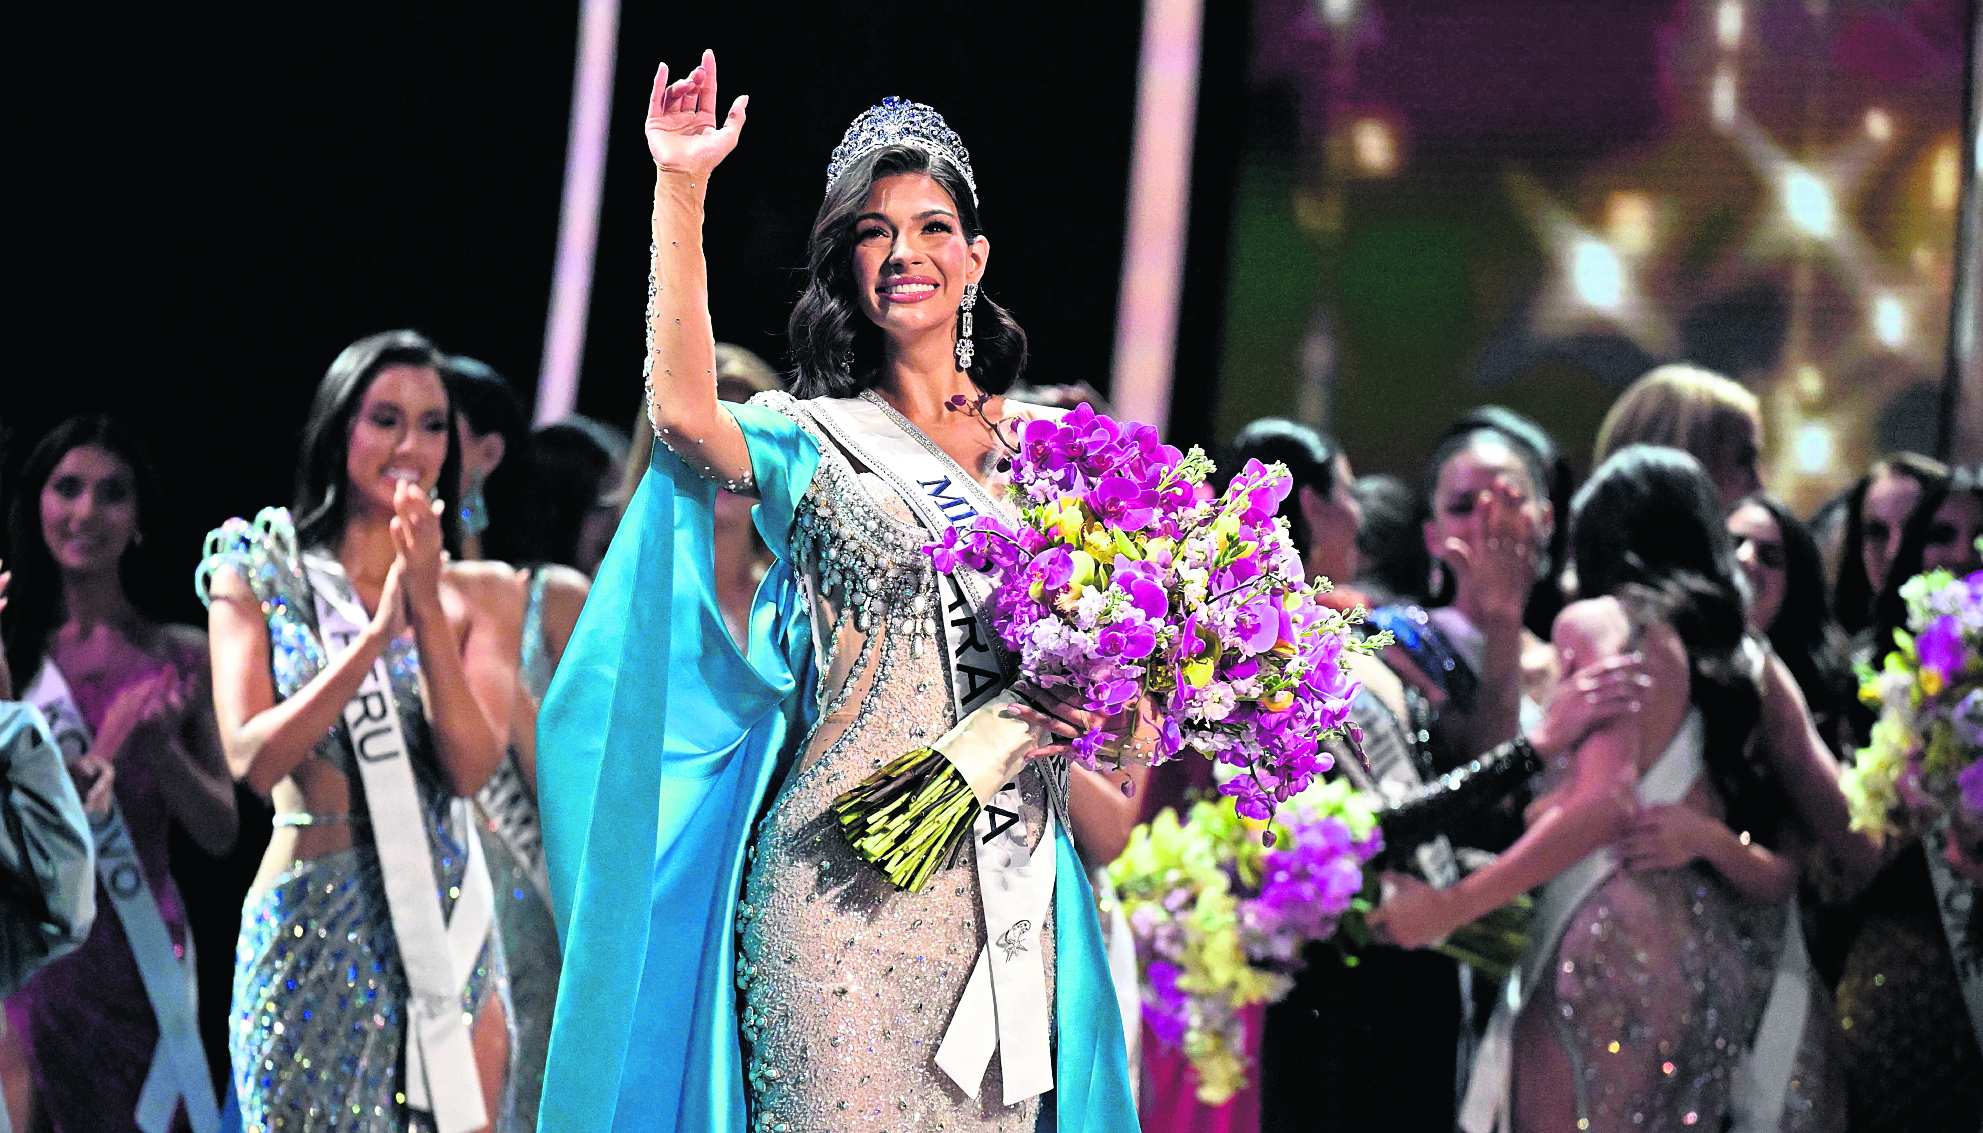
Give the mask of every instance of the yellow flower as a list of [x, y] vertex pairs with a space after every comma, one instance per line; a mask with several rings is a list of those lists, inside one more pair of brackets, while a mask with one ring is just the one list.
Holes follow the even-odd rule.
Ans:
[[1082, 548], [1096, 560], [1103, 561], [1112, 560], [1116, 547], [1116, 540], [1113, 534], [1101, 524], [1092, 524], [1086, 530], [1082, 538]]
[[1923, 667], [1917, 675], [1917, 683], [1921, 692], [1925, 697], [1932, 698], [1940, 694], [1944, 686], [1944, 682], [1941, 674], [1937, 669]]
[[1292, 706], [1294, 698], [1291, 690], [1284, 689], [1260, 698], [1257, 702], [1262, 709], [1271, 712], [1285, 711]]

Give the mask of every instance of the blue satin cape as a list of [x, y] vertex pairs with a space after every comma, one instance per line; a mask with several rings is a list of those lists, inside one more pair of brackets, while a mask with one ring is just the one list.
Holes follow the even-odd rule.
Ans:
[[[734, 979], [734, 917], [751, 829], [774, 783], [811, 729], [816, 679], [808, 610], [790, 562], [794, 513], [821, 459], [816, 441], [787, 417], [766, 407], [727, 406], [743, 428], [761, 495], [754, 521], [777, 560], [760, 587], [751, 617], [748, 660], [731, 643], [717, 605], [711, 557], [714, 487], [660, 444], [607, 554], [541, 710], [538, 734], [539, 806], [564, 961], [538, 1125], [544, 1133], [748, 1133]], [[1093, 898], [1071, 840], [1062, 825], [1055, 894], [1057, 948], [1055, 1133], [1125, 1133], [1136, 1128], [1123, 1040]]]

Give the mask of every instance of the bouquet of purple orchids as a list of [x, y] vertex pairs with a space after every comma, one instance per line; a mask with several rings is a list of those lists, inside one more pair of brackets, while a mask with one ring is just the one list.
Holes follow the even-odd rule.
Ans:
[[[1345, 673], [1345, 651], [1377, 649], [1386, 638], [1355, 641], [1349, 617], [1322, 603], [1328, 580], [1308, 581], [1277, 510], [1292, 486], [1286, 469], [1251, 461], [1217, 497], [1204, 486], [1215, 467], [1199, 448], [1183, 454], [1146, 425], [1123, 425], [1082, 406], [1058, 420], [1028, 420], [1012, 431], [1005, 460], [1018, 521], [987, 515], [950, 529], [926, 549], [938, 571], [979, 571], [993, 584], [985, 617], [1017, 664], [1015, 694], [1039, 707], [1054, 699], [1108, 718], [1072, 740], [1072, 759], [1090, 768], [1118, 769], [1129, 759], [1158, 764], [1192, 751], [1231, 767], [1220, 788], [1244, 817], [1262, 821], [1333, 765], [1322, 741], [1343, 732], [1358, 683]], [[854, 849], [905, 888], [917, 888], [958, 848], [984, 800], [973, 785], [986, 778], [958, 766], [942, 741], [889, 763], [833, 806]], [[1139, 716], [1153, 725], [1154, 741], [1130, 750]]]

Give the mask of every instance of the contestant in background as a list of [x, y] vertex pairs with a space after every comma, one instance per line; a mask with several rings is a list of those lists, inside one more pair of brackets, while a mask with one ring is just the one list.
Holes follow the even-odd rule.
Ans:
[[[994, 422], [1042, 412], [1002, 400], [1024, 361], [1024, 333], [980, 288], [989, 257], [967, 154], [933, 109], [892, 99], [855, 120], [828, 170], [826, 198], [813, 227], [805, 291], [790, 321], [797, 397], [768, 392], [739, 407], [720, 401], [700, 225], [711, 176], [745, 125], [741, 98], [718, 127], [715, 59], [708, 53], [682, 82], [657, 76], [645, 130], [656, 168], [649, 323], [654, 451], [545, 706], [540, 736], [547, 845], [567, 957], [543, 1107], [544, 1127], [583, 1133], [636, 1129], [1033, 1129], [1045, 1108], [1065, 1133], [1134, 1127], [1117, 1013], [1093, 905], [1063, 813], [1050, 840], [1047, 768], [1036, 758], [1015, 776], [1030, 878], [1055, 882], [1042, 923], [1008, 924], [1010, 955], [1041, 959], [1047, 984], [1011, 982], [1000, 998], [997, 1061], [937, 1058], [954, 1023], [967, 1047], [990, 1059], [994, 1017], [956, 1014], [975, 960], [989, 948], [978, 870], [1009, 868], [966, 855], [913, 893], [900, 890], [848, 846], [827, 807], [884, 762], [933, 742], [969, 713], [1023, 757], [1064, 751], [1060, 740], [981, 708], [1001, 686], [983, 636], [948, 633], [980, 616], [921, 549], [950, 524], [937, 499], [999, 509]], [[777, 560], [757, 591], [746, 648], [733, 647], [706, 547], [720, 489], [757, 496], [756, 525]]]
[[[1633, 445], [1605, 462], [1576, 498], [1573, 544], [1582, 599], [1557, 619], [1556, 642], [1589, 658], [1642, 649], [1651, 678], [1643, 709], [1585, 738], [1553, 791], [1534, 803], [1530, 828], [1509, 851], [1444, 892], [1398, 876], [1400, 891], [1372, 916], [1372, 924], [1407, 946], [1421, 945], [1543, 883], [1529, 947], [1477, 1058], [1461, 1125], [1478, 1133], [1509, 1117], [1519, 1129], [1716, 1129], [1735, 1116], [1760, 1128], [1837, 1128], [1840, 1115], [1821, 988], [1810, 978], [1792, 909], [1799, 855], [1812, 846], [1812, 800], [1827, 790], [1843, 809], [1831, 760], [1806, 720], [1793, 744], [1773, 703], [1784, 695], [1747, 645], [1737, 570], [1713, 483], [1691, 457], [1671, 449]], [[1773, 752], [1753, 750], [1759, 723]]]
[[317, 388], [298, 461], [295, 523], [282, 509], [265, 509], [253, 524], [236, 519], [212, 534], [195, 582], [209, 606], [216, 704], [229, 767], [276, 807], [275, 833], [245, 907], [236, 967], [231, 1046], [234, 1085], [249, 1129], [501, 1129], [510, 1038], [500, 997], [501, 957], [490, 935], [494, 898], [467, 804], [504, 758], [516, 686], [524, 599], [514, 572], [500, 565], [448, 559], [456, 519], [437, 494], [457, 482], [459, 456], [442, 355], [423, 336], [402, 330], [360, 339], [337, 357]]
[[[34, 972], [85, 943], [94, 922], [96, 878], [90, 819], [108, 811], [114, 788], [114, 770], [106, 767], [93, 784], [88, 812], [40, 711], [16, 700], [4, 652], [0, 652], [0, 998], [11, 996]], [[0, 1129], [28, 1128], [32, 1117], [32, 1075], [21, 1041], [10, 1036], [5, 1013], [0, 1011], [0, 1109]], [[0, 561], [0, 614], [4, 614], [10, 576]], [[4, 457], [5, 428], [0, 428], [0, 457]]]
[[[1535, 425], [1507, 411], [1488, 407], [1463, 416], [1432, 451], [1423, 482], [1421, 537], [1432, 564], [1427, 606], [1408, 601], [1379, 607], [1368, 616], [1372, 630], [1389, 630], [1397, 641], [1384, 660], [1426, 700], [1430, 744], [1420, 773], [1429, 778], [1489, 752], [1539, 723], [1560, 671], [1556, 651], [1527, 627], [1531, 608], [1559, 608], [1562, 599], [1555, 590], [1561, 540], [1551, 493], [1556, 480], [1553, 446]], [[1509, 844], [1519, 832], [1518, 805], [1481, 811], [1447, 831], [1456, 844], [1491, 851]], [[1583, 664], [1587, 658], [1564, 658], [1562, 664]]]
[[[590, 581], [573, 568], [552, 563], [510, 562], [526, 598], [518, 660], [519, 695], [515, 696], [505, 757], [475, 798], [495, 894], [496, 919], [503, 951], [507, 1010], [513, 1035], [504, 1126], [535, 1130], [561, 962], [536, 802], [536, 724], [539, 705], [583, 605]], [[460, 514], [464, 559], [501, 559], [526, 548], [517, 536], [532, 441], [521, 401], [500, 373], [473, 358], [449, 358], [444, 376], [457, 411], [457, 437], [461, 452]]]
[[[114, 802], [148, 891], [117, 902], [99, 885], [99, 914], [87, 943], [30, 980], [8, 1003], [12, 1032], [26, 1040], [38, 1112], [56, 1131], [135, 1130], [146, 1079], [157, 1054], [172, 1068], [180, 1051], [199, 1063], [180, 1080], [187, 1115], [197, 1123], [216, 1105], [194, 1019], [182, 1008], [193, 996], [190, 933], [168, 858], [168, 829], [175, 822], [209, 855], [224, 856], [236, 835], [236, 813], [213, 716], [204, 633], [161, 622], [148, 608], [158, 571], [145, 551], [147, 529], [159, 519], [162, 502], [148, 457], [133, 430], [105, 417], [76, 417], [57, 427], [28, 454], [9, 515], [13, 579], [5, 631], [9, 667], [25, 699], [47, 716], [86, 797], [105, 766], [116, 769]], [[165, 1014], [157, 1010], [147, 986], [165, 995]]]
[[[1837, 997], [1854, 1132], [1899, 1133], [1903, 1130], [1977, 1128], [1983, 1117], [1983, 961], [1977, 947], [1983, 914], [1983, 887], [1950, 857], [1946, 829], [1938, 828], [1888, 844], [1888, 859], [1846, 913], [1855, 930], [1845, 954]], [[1895, 648], [1893, 632], [1905, 626], [1905, 605], [1898, 592], [1905, 580], [1927, 570], [1945, 569], [1960, 577], [1983, 567], [1975, 542], [1983, 512], [1983, 488], [1976, 466], [1957, 469], [1945, 484], [1931, 486], [1916, 503], [1876, 607], [1876, 660]], [[1951, 931], [1951, 924], [1967, 906], [1969, 931]]]
[[[1893, 570], [1909, 527], [1927, 516], [1947, 489], [1949, 470], [1939, 462], [1909, 451], [1880, 456], [1846, 496], [1842, 543], [1833, 603], [1835, 613], [1861, 659], [1891, 648], [1890, 640], [1873, 632], [1880, 595], [1911, 576]], [[1870, 715], [1861, 722], [1870, 727]]]
[[1629, 445], [1644, 444], [1677, 448], [1692, 454], [1708, 474], [1725, 511], [1732, 511], [1742, 500], [1762, 489], [1759, 465], [1764, 434], [1759, 399], [1740, 384], [1714, 372], [1686, 364], [1671, 364], [1657, 367], [1639, 378], [1612, 404], [1599, 428], [1593, 460], [1595, 466]]
[[[1342, 1129], [1450, 1130], [1471, 1044], [1463, 970], [1445, 956], [1375, 944], [1360, 950], [1356, 967], [1346, 966], [1336, 948], [1314, 946], [1286, 999], [1266, 1009], [1258, 1091], [1202, 1115], [1203, 1122], [1237, 1125], [1240, 1109], [1257, 1105], [1258, 1127], [1270, 1131]], [[1364, 518], [1347, 458], [1333, 439], [1308, 426], [1280, 419], [1262, 419], [1243, 429], [1228, 452], [1228, 470], [1254, 459], [1287, 465], [1295, 486], [1280, 510], [1311, 577], [1357, 578], [1362, 570], [1359, 538]], [[1427, 699], [1379, 658], [1355, 654], [1352, 663], [1362, 686], [1350, 715], [1363, 737], [1360, 754], [1335, 746], [1338, 772], [1395, 805], [1423, 794], [1432, 771], [1428, 744], [1419, 738], [1431, 720]], [[1634, 659], [1623, 658], [1574, 675], [1575, 695], [1554, 697], [1529, 742], [1544, 758], [1562, 752], [1589, 731], [1632, 709], [1642, 676]], [[1444, 888], [1459, 877], [1452, 846], [1443, 835], [1421, 846], [1402, 846], [1395, 859], [1422, 878]], [[1493, 805], [1508, 786], [1476, 799], [1485, 779], [1470, 779], [1457, 791], [1439, 787], [1440, 803], [1460, 813]], [[1347, 612], [1368, 601], [1354, 585], [1337, 585], [1332, 603]], [[1164, 1128], [1199, 1128], [1187, 1120]], [[1414, 1083], [1412, 1090], [1395, 1089], [1400, 1080]]]
[[1850, 751], [1846, 717], [1857, 693], [1847, 655], [1848, 644], [1829, 607], [1820, 549], [1810, 532], [1781, 501], [1759, 493], [1743, 501], [1729, 516], [1728, 525], [1739, 565], [1748, 581], [1751, 596], [1747, 619], [1752, 632], [1766, 639], [1801, 691], [1820, 735], [1834, 754], [1844, 758]]

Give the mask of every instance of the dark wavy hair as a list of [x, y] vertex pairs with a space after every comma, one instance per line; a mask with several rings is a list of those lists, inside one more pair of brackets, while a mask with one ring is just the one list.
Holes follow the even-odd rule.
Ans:
[[1820, 733], [1834, 748], [1839, 742], [1839, 725], [1854, 700], [1855, 686], [1848, 660], [1849, 644], [1831, 611], [1820, 550], [1812, 532], [1781, 501], [1760, 492], [1742, 501], [1761, 507], [1771, 516], [1780, 533], [1785, 556], [1785, 590], [1781, 608], [1766, 632], [1774, 652], [1781, 658], [1803, 694]]
[[1336, 479], [1336, 459], [1343, 451], [1334, 438], [1311, 426], [1282, 418], [1261, 418], [1245, 426], [1230, 444], [1226, 460], [1221, 466], [1228, 479], [1253, 458], [1267, 465], [1277, 461], [1289, 468], [1293, 488], [1282, 502], [1279, 514], [1288, 520], [1290, 540], [1297, 552], [1306, 558], [1314, 539], [1299, 501], [1299, 490], [1307, 486], [1326, 500], [1334, 490]]
[[[815, 220], [809, 240], [806, 285], [789, 318], [788, 331], [793, 394], [798, 397], [850, 397], [877, 384], [883, 359], [882, 333], [861, 312], [851, 271], [856, 221], [876, 181], [901, 173], [927, 173], [952, 196], [965, 240], [975, 240], [983, 231], [975, 199], [960, 170], [950, 161], [913, 146], [887, 146], [851, 161], [830, 187]], [[1027, 336], [1010, 314], [980, 288], [974, 313], [974, 357], [968, 376], [982, 392], [1004, 394], [1023, 372], [1027, 358]]]
[[5, 653], [17, 695], [35, 675], [50, 634], [63, 620], [61, 573], [41, 533], [40, 496], [58, 463], [73, 449], [94, 445], [114, 454], [132, 469], [136, 500], [136, 537], [119, 559], [119, 583], [137, 611], [154, 620], [162, 620], [170, 577], [184, 578], [160, 562], [157, 534], [162, 528], [163, 492], [147, 447], [136, 429], [106, 415], [83, 415], [66, 420], [45, 435], [25, 459], [8, 511], [9, 554], [7, 568], [13, 574], [4, 626]]
[[[319, 382], [304, 429], [295, 480], [293, 515], [300, 547], [330, 546], [341, 533], [346, 521], [347, 461], [351, 429], [366, 392], [381, 371], [394, 366], [420, 367], [446, 374], [448, 359], [429, 339], [413, 330], [396, 330], [372, 335], [352, 343], [335, 358]], [[460, 461], [453, 397], [450, 391], [446, 454], [436, 486], [436, 495], [452, 495], [458, 482]], [[448, 506], [440, 514], [444, 544], [451, 555], [460, 555], [458, 510]]]
[[[1446, 429], [1427, 463], [1420, 499], [1420, 524], [1432, 518], [1439, 474], [1453, 457], [1484, 435], [1503, 441], [1522, 463], [1537, 494], [1551, 503], [1556, 520], [1524, 612], [1524, 625], [1538, 636], [1547, 639], [1555, 618], [1566, 602], [1557, 579], [1567, 552], [1568, 525], [1573, 477], [1569, 464], [1546, 430], [1529, 418], [1500, 405], [1486, 405], [1468, 411]], [[1438, 594], [1428, 594], [1428, 605], [1444, 605], [1453, 601], [1453, 585], [1449, 576]]]
[[1745, 600], [1719, 494], [1697, 460], [1682, 450], [1635, 443], [1616, 452], [1601, 464], [1573, 499], [1571, 547], [1581, 595], [1619, 597], [1639, 625], [1662, 620], [1676, 631], [1688, 652], [1690, 702], [1704, 714], [1706, 772], [1727, 808], [1727, 823], [1774, 846], [1789, 816], [1784, 790], [1771, 765], [1752, 750], [1751, 740], [1760, 719], [1761, 694], [1757, 675], [1745, 651]]

